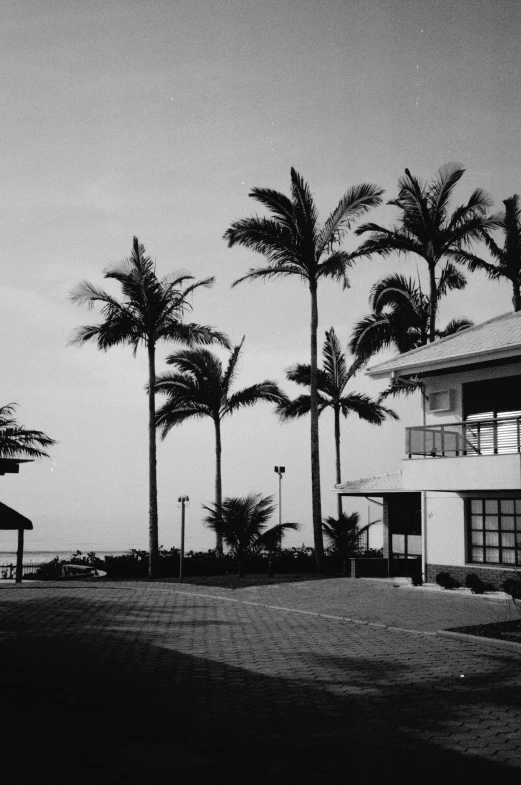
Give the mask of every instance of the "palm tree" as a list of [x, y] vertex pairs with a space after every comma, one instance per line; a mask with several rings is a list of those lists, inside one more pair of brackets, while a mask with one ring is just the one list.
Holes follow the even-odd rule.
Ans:
[[487, 262], [462, 249], [459, 255], [459, 261], [465, 263], [471, 271], [478, 269], [484, 270], [492, 280], [506, 279], [510, 281], [513, 289], [513, 301], [514, 312], [521, 311], [521, 208], [519, 197], [516, 193], [514, 196], [504, 200], [505, 210], [499, 221], [499, 227], [502, 231], [504, 236], [503, 247], [498, 246], [490, 235], [485, 233], [484, 240], [494, 260], [493, 264]]
[[447, 164], [439, 169], [430, 182], [423, 182], [406, 169], [405, 175], [399, 179], [399, 196], [387, 204], [400, 208], [401, 214], [398, 224], [389, 229], [373, 223], [364, 224], [355, 231], [359, 236], [370, 231], [371, 235], [358, 249], [357, 256], [370, 256], [374, 254], [386, 257], [395, 252], [399, 254], [414, 254], [427, 262], [429, 278], [429, 341], [434, 341], [436, 336], [437, 291], [436, 268], [442, 260], [461, 262], [461, 251], [469, 247], [472, 242], [483, 239], [488, 230], [498, 227], [498, 216], [485, 216], [492, 203], [490, 197], [481, 189], [475, 189], [466, 203], [449, 212], [449, 206], [453, 190], [466, 170], [457, 164]]
[[321, 520], [320, 464], [319, 453], [317, 373], [318, 285], [320, 278], [332, 278], [348, 286], [346, 270], [352, 260], [351, 255], [340, 248], [341, 240], [356, 219], [381, 202], [382, 189], [368, 183], [357, 185], [347, 191], [323, 225], [319, 226], [317, 209], [308, 185], [292, 167], [291, 172], [291, 196], [266, 188], [253, 188], [249, 195], [268, 209], [271, 215], [268, 219], [256, 216], [236, 221], [226, 230], [224, 237], [230, 247], [240, 245], [263, 255], [268, 263], [265, 267], [250, 269], [246, 275], [234, 282], [234, 286], [243, 281], [278, 277], [296, 276], [305, 282], [309, 289], [311, 302], [310, 346], [311, 480], [314, 541], [318, 570], [323, 571], [324, 559]]
[[29, 459], [44, 457], [49, 457], [46, 448], [56, 444], [55, 440], [38, 430], [28, 430], [18, 423], [14, 416], [17, 406], [15, 402], [0, 407], [0, 459], [21, 457]]
[[323, 531], [330, 546], [341, 556], [343, 564], [343, 575], [347, 575], [347, 563], [348, 559], [353, 557], [358, 552], [358, 533], [357, 529], [359, 521], [359, 514], [355, 512], [349, 515], [342, 513], [339, 514], [338, 518], [328, 517], [322, 524]]
[[[192, 418], [210, 417], [214, 422], [216, 463], [215, 486], [215, 504], [218, 509], [222, 502], [221, 449], [221, 423], [223, 418], [242, 408], [252, 406], [262, 401], [280, 404], [288, 399], [273, 380], [265, 380], [232, 393], [232, 386], [236, 376], [238, 362], [244, 339], [233, 349], [225, 369], [217, 356], [206, 349], [182, 350], [167, 357], [167, 363], [174, 366], [177, 370], [162, 374], [156, 378], [155, 391], [168, 395], [168, 401], [156, 412], [156, 426], [160, 428], [163, 440], [172, 428]], [[217, 550], [222, 554], [222, 539], [217, 538]]]
[[121, 286], [123, 296], [121, 301], [95, 285], [83, 280], [69, 296], [73, 303], [86, 304], [91, 308], [96, 303], [100, 303], [103, 321], [98, 324], [79, 327], [70, 343], [80, 345], [92, 341], [103, 351], [115, 346], [131, 345], [135, 355], [140, 344], [146, 345], [148, 357], [149, 461], [149, 578], [157, 577], [159, 568], [155, 407], [154, 389], [155, 377], [155, 353], [157, 343], [162, 340], [170, 340], [190, 345], [219, 343], [228, 347], [229, 343], [226, 337], [212, 328], [195, 324], [181, 322], [185, 312], [190, 308], [189, 295], [200, 287], [208, 287], [215, 281], [211, 277], [185, 286], [186, 282], [194, 279], [190, 275], [172, 276], [158, 279], [152, 259], [146, 255], [144, 246], [134, 237], [132, 251], [127, 259], [106, 269], [104, 273], [104, 278], [116, 280]]
[[[340, 416], [346, 417], [351, 413], [356, 413], [358, 417], [372, 424], [381, 425], [387, 415], [397, 420], [397, 416], [393, 411], [382, 406], [367, 395], [355, 392], [346, 392], [347, 385], [360, 367], [360, 363], [356, 360], [348, 367], [346, 355], [342, 351], [333, 327], [327, 332], [323, 348], [323, 368], [317, 368], [318, 415], [328, 408], [333, 408], [336, 461], [336, 483], [341, 484]], [[294, 401], [280, 403], [278, 411], [283, 420], [302, 417], [310, 412], [311, 399], [309, 393], [298, 396]], [[287, 379], [305, 387], [310, 387], [310, 366], [306, 364], [297, 364], [286, 371]], [[338, 495], [338, 518], [342, 516], [342, 499]]]
[[[429, 298], [423, 292], [420, 284], [397, 273], [393, 273], [381, 279], [372, 287], [369, 300], [372, 312], [355, 324], [349, 344], [349, 349], [362, 364], [382, 350], [393, 347], [401, 354], [424, 345], [429, 341], [431, 311]], [[436, 287], [436, 297], [438, 302], [447, 291], [464, 288], [466, 281], [463, 275], [449, 262], [443, 270]], [[443, 330], [436, 330], [435, 337], [444, 337], [472, 325], [470, 319], [458, 318], [450, 321]]]
[[299, 529], [299, 525], [295, 523], [281, 523], [266, 530], [267, 522], [272, 515], [275, 509], [272, 496], [263, 497], [259, 494], [251, 494], [246, 497], [228, 497], [224, 499], [221, 505], [202, 506], [209, 513], [204, 519], [205, 524], [223, 539], [238, 563], [238, 577], [244, 577], [245, 561], [247, 556], [265, 549], [272, 547], [275, 540], [280, 541], [286, 531], [291, 530], [295, 531]]

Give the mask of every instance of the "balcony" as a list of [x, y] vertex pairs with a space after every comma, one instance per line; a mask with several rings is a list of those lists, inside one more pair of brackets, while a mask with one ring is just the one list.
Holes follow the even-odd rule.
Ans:
[[409, 458], [424, 457], [437, 458], [467, 456], [466, 457], [504, 454], [521, 453], [521, 417], [499, 417], [481, 420], [470, 420], [459, 423], [406, 427], [406, 453]]
[[406, 450], [407, 456], [402, 465], [404, 489], [411, 491], [434, 490], [452, 492], [483, 490], [521, 490], [521, 416], [473, 420], [457, 423], [410, 427], [406, 429]]

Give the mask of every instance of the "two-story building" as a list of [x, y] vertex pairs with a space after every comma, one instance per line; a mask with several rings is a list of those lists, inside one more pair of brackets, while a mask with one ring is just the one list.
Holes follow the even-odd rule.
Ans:
[[421, 404], [417, 421], [405, 429], [404, 457], [400, 470], [384, 476], [345, 483], [336, 487], [335, 492], [348, 496], [380, 497], [383, 501], [384, 539], [384, 556], [388, 561], [390, 574], [407, 574], [404, 559], [421, 555], [423, 579], [433, 583], [438, 572], [447, 571], [461, 582], [469, 572], [498, 587], [517, 569], [521, 571], [521, 313], [508, 313], [369, 368], [367, 372], [372, 379], [421, 377]]

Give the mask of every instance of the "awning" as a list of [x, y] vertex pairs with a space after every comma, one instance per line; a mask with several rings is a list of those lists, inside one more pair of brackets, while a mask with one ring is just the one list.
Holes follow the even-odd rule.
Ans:
[[33, 523], [27, 518], [15, 510], [0, 502], [0, 530], [17, 530], [21, 529], [28, 530], [33, 530]]

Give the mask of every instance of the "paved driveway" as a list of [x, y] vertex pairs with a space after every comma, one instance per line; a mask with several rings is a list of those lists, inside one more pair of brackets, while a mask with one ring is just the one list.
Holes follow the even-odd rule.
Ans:
[[[132, 783], [185, 780], [239, 783], [366, 783], [379, 776], [385, 782], [482, 782], [494, 776], [503, 783], [519, 782], [521, 774], [520, 655], [422, 633], [391, 630], [312, 614], [345, 608], [356, 593], [367, 614], [391, 613], [397, 602], [405, 605], [390, 620], [427, 618], [417, 593], [346, 580], [235, 592], [169, 584], [22, 585], [0, 591], [0, 711], [8, 726], [3, 736], [2, 773], [17, 782], [34, 784], [38, 781]], [[507, 607], [482, 601], [480, 613], [503, 614]], [[457, 599], [470, 612], [479, 600]], [[454, 598], [450, 616], [460, 621]], [[26, 748], [20, 756], [17, 749], [20, 737]]]

